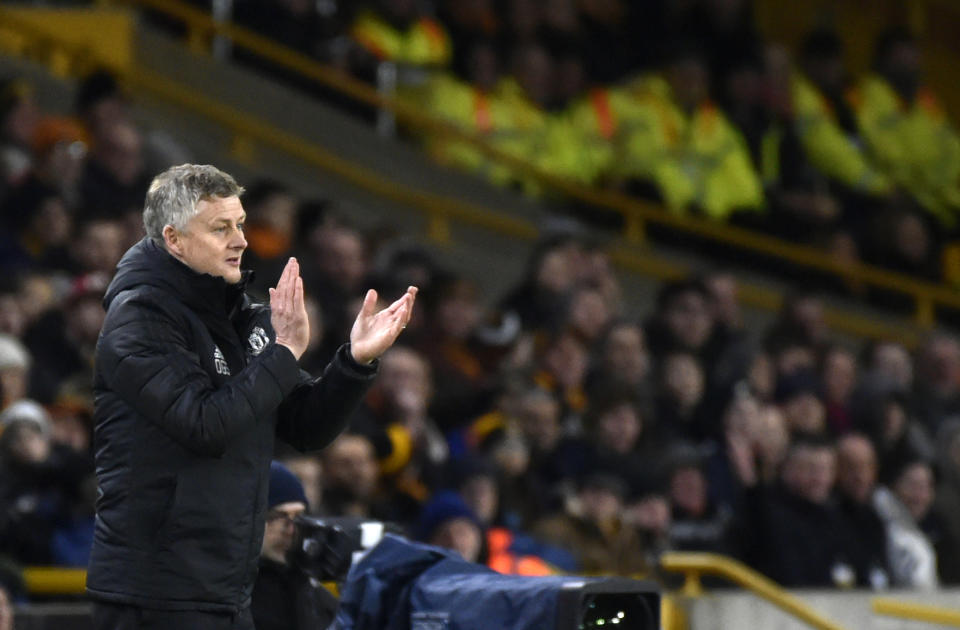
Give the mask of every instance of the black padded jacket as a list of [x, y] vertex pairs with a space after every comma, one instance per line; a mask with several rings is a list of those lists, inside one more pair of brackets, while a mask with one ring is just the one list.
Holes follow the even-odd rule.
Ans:
[[321, 449], [343, 430], [375, 375], [377, 366], [359, 366], [344, 345], [318, 380], [300, 370], [291, 351], [276, 344], [268, 307], [252, 303], [243, 290], [249, 274], [237, 286], [190, 269], [148, 238], [126, 252], [105, 297], [106, 318], [97, 346], [94, 381], [95, 407], [94, 445], [98, 491], [94, 540], [87, 580], [87, 592], [95, 599], [150, 608], [236, 612], [250, 605], [264, 527], [270, 462], [276, 436], [302, 451]]

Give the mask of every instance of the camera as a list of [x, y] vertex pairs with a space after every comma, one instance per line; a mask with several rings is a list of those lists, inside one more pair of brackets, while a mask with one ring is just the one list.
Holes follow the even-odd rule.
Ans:
[[297, 568], [311, 578], [321, 582], [342, 582], [356, 559], [379, 542], [386, 533], [402, 534], [401, 528], [394, 524], [357, 517], [317, 517], [303, 515], [296, 517], [294, 541], [287, 555], [288, 564]]
[[465, 561], [452, 551], [387, 534], [351, 568], [341, 592], [341, 605], [333, 629], [348, 628], [352, 630], [444, 630], [460, 628], [475, 630], [586, 630], [596, 628], [622, 628], [632, 630], [658, 630], [660, 626], [660, 595], [656, 584], [629, 579], [564, 576], [532, 577], [500, 574], [486, 567]]

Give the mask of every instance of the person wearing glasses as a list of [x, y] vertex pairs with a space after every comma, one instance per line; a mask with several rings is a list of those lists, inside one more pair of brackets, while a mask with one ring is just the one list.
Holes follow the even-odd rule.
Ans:
[[295, 542], [296, 518], [306, 512], [309, 506], [302, 484], [290, 470], [275, 460], [271, 464], [266, 519], [257, 580], [254, 586], [251, 609], [256, 630], [317, 630], [328, 627], [336, 614], [337, 598], [290, 563], [288, 553]]

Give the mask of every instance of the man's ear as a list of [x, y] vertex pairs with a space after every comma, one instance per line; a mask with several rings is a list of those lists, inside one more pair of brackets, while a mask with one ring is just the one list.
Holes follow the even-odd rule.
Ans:
[[182, 238], [179, 231], [171, 225], [169, 224], [164, 226], [162, 234], [167, 250], [179, 258], [183, 256]]

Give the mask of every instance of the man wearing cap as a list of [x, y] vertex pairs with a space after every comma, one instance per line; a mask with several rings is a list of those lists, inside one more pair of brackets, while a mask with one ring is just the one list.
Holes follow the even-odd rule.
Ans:
[[342, 431], [376, 373], [376, 359], [391, 346], [410, 317], [416, 291], [413, 287], [390, 307], [376, 312], [377, 293], [368, 291], [347, 343], [339, 349], [320, 379], [301, 371], [296, 364], [308, 345], [310, 333], [298, 263], [291, 257], [270, 297], [270, 306], [253, 303], [244, 293], [250, 274], [240, 270], [245, 247], [242, 189], [232, 177], [213, 167], [186, 164], [168, 169], [152, 180], [142, 214], [147, 236], [124, 255], [104, 299], [107, 314], [96, 350], [94, 445], [98, 483], [97, 518], [86, 589], [94, 601], [94, 628], [114, 630], [132, 628], [253, 629], [250, 605], [267, 510], [269, 470], [276, 436], [301, 451], [322, 449]]
[[265, 530], [259, 565], [259, 573], [253, 590], [251, 609], [256, 630], [294, 630], [326, 628], [333, 620], [337, 606], [337, 599], [321, 586], [312, 582], [310, 578], [288, 562], [287, 555], [294, 542], [296, 516], [302, 515], [309, 507], [301, 482], [291, 471], [278, 462], [271, 462]]

